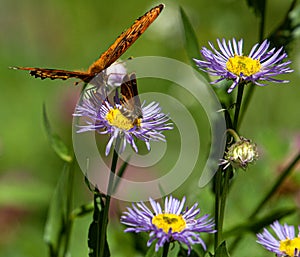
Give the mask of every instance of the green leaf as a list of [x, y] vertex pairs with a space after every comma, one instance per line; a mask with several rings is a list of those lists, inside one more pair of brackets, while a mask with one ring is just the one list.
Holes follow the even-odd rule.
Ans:
[[180, 249], [180, 247], [178, 243], [176, 242], [174, 242], [170, 244], [168, 253], [168, 257], [177, 257], [179, 253]]
[[[101, 237], [102, 225], [106, 226], [107, 224], [102, 223], [104, 211], [104, 203], [102, 198], [100, 194], [96, 192], [95, 191], [94, 198], [94, 207], [93, 220], [91, 224], [90, 225], [88, 233], [88, 238], [89, 256], [92, 257], [99, 257], [100, 251], [100, 245]], [[103, 253], [105, 257], [109, 257], [110, 256], [110, 252], [107, 240], [107, 236], [105, 233], [105, 242], [104, 251]]]
[[180, 11], [182, 23], [184, 31], [185, 47], [189, 58], [192, 62], [192, 58], [200, 58], [199, 46], [195, 31], [194, 30], [188, 18], [188, 17], [182, 8], [183, 7], [180, 7]]
[[215, 253], [215, 257], [229, 257], [229, 255], [226, 245], [226, 241], [223, 241], [217, 248]]
[[185, 48], [188, 57], [193, 67], [197, 69], [201, 75], [203, 75], [206, 80], [209, 80], [209, 77], [207, 73], [198, 69], [194, 61], [193, 62], [193, 58], [200, 59], [201, 59], [199, 45], [195, 31], [191, 24], [187, 15], [183, 9], [184, 8], [180, 7], [180, 11], [181, 19], [183, 27], [184, 34]]
[[73, 158], [71, 154], [70, 155], [70, 151], [68, 148], [64, 143], [60, 137], [56, 134], [53, 133], [51, 128], [49, 120], [47, 114], [45, 105], [43, 105], [43, 117], [44, 125], [47, 135], [48, 138], [52, 148], [59, 157], [64, 161], [69, 163], [72, 162]]
[[48, 216], [46, 222], [44, 236], [44, 240], [48, 246], [50, 252], [50, 256], [54, 257], [57, 256], [64, 256], [68, 249], [69, 238], [72, 225], [72, 221], [70, 213], [71, 196], [73, 183], [73, 170], [71, 164], [66, 164], [62, 172], [49, 206]]

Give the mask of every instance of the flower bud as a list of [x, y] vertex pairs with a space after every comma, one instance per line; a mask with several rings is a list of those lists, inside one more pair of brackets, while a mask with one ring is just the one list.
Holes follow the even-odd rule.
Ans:
[[241, 137], [240, 136], [240, 140], [233, 144], [228, 148], [224, 158], [221, 162], [220, 165], [225, 165], [224, 168], [225, 169], [230, 165], [232, 165], [234, 169], [235, 168], [241, 168], [245, 170], [247, 167], [249, 163], [253, 163], [254, 161], [258, 159], [258, 153], [257, 149], [256, 144], [251, 142], [252, 141], [245, 138]]

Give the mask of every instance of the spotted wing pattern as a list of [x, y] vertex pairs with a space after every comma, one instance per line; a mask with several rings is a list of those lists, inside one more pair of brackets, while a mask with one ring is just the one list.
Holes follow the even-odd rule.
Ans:
[[89, 73], [96, 74], [108, 67], [114, 62], [134, 43], [144, 32], [150, 25], [158, 16], [163, 9], [165, 5], [160, 4], [149, 11], [135, 21], [133, 25], [122, 33], [116, 40], [108, 49], [108, 50], [103, 53], [98, 60], [93, 63], [88, 69]]
[[53, 80], [56, 79], [60, 79], [65, 80], [71, 78], [77, 78], [85, 82], [89, 82], [94, 76], [86, 72], [81, 72], [71, 71], [52, 69], [37, 68], [25, 67], [11, 67], [14, 69], [25, 70], [29, 71], [30, 75], [34, 76], [35, 78], [39, 78], [44, 79], [49, 78]]

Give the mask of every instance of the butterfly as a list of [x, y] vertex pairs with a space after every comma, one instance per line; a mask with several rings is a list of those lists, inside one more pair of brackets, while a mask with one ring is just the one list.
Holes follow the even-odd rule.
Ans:
[[30, 67], [11, 67], [12, 69], [29, 71], [31, 75], [37, 78], [46, 79], [46, 78], [55, 79], [60, 79], [65, 80], [71, 78], [76, 78], [88, 83], [99, 73], [110, 66], [113, 63], [139, 38], [150, 25], [158, 16], [164, 8], [164, 4], [159, 4], [147, 12], [142, 16], [135, 20], [131, 27], [121, 33], [121, 34], [109, 48], [90, 66], [86, 72], [75, 71], [71, 71], [55, 69], [34, 68]]
[[122, 82], [120, 89], [122, 97], [123, 98], [119, 101], [122, 105], [122, 114], [126, 117], [134, 122], [138, 119], [143, 117], [141, 102], [138, 93], [136, 77], [134, 73], [130, 74], [132, 75], [125, 75]]

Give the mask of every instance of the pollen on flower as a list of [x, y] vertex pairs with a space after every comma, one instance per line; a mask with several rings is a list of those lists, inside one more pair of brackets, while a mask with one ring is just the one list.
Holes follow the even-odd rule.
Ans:
[[122, 114], [122, 112], [117, 108], [113, 108], [115, 109], [110, 109], [106, 115], [106, 119], [111, 126], [114, 126], [127, 131], [133, 128], [134, 126], [133, 122]]
[[172, 230], [172, 232], [180, 232], [186, 228], [186, 223], [184, 219], [181, 215], [171, 214], [158, 214], [152, 218], [152, 224], [154, 224], [158, 229], [162, 229], [166, 234], [168, 233], [171, 228]]
[[261, 69], [261, 65], [259, 60], [256, 60], [246, 56], [235, 55], [234, 57], [230, 57], [226, 63], [226, 66], [227, 70], [239, 76], [242, 74], [245, 76], [250, 76], [260, 71]]
[[281, 240], [280, 243], [279, 250], [283, 252], [287, 255], [290, 256], [294, 256], [295, 252], [298, 248], [299, 251], [300, 247], [300, 239], [298, 236], [297, 238], [291, 239]]

